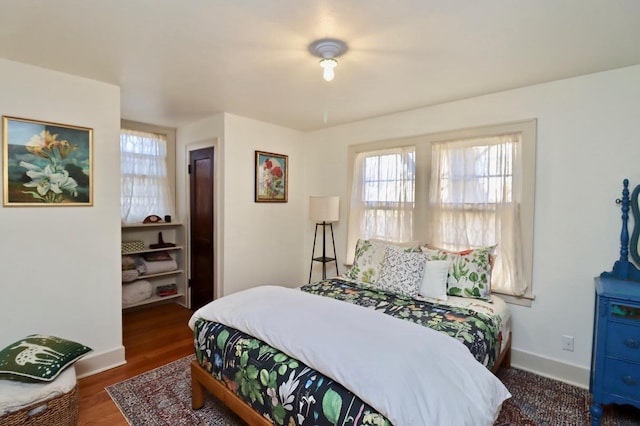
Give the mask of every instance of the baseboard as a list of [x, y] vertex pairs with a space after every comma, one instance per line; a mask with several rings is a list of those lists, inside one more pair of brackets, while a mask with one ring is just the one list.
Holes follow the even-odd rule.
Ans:
[[[589, 383], [590, 370], [581, 366], [567, 363], [528, 352], [512, 348], [511, 359], [511, 366], [517, 368], [583, 388], [588, 389]], [[80, 378], [95, 374], [126, 364], [124, 345], [110, 351], [97, 354], [88, 355], [80, 360], [75, 364], [77, 377]]]
[[589, 385], [590, 369], [580, 366], [545, 357], [524, 351], [512, 348], [511, 357], [511, 365], [516, 368], [531, 372], [536, 374], [583, 388], [588, 389]]
[[126, 364], [125, 355], [125, 349], [123, 345], [119, 347], [109, 351], [96, 354], [90, 354], [78, 361], [75, 365], [77, 378], [80, 378], [99, 373], [109, 369], [114, 368]]

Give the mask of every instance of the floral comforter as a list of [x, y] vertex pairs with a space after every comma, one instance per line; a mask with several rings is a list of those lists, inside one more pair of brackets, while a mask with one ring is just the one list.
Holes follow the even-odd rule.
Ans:
[[[389, 420], [340, 384], [323, 375], [256, 338], [220, 323], [203, 320], [197, 320], [194, 327], [196, 357], [203, 367], [256, 410], [275, 424], [288, 426], [299, 425], [390, 425]], [[480, 362], [489, 367], [493, 365], [499, 345], [498, 331], [500, 326], [499, 319], [465, 309], [435, 304], [381, 291], [364, 284], [337, 279], [333, 279], [301, 287], [302, 291], [344, 301], [374, 309], [391, 316], [423, 325], [447, 334], [463, 342]]]
[[495, 362], [500, 350], [502, 336], [500, 334], [501, 319], [498, 315], [493, 316], [460, 307], [454, 307], [386, 292], [367, 284], [342, 280], [337, 278], [303, 286], [301, 290], [314, 294], [329, 297], [370, 308], [394, 317], [415, 323], [447, 334], [463, 343], [480, 363], [491, 369]]

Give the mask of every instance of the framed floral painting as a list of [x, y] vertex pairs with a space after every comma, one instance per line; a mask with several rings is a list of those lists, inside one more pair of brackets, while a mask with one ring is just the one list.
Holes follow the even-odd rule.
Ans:
[[259, 151], [255, 151], [255, 202], [288, 202], [288, 156], [266, 152]]
[[92, 155], [93, 129], [13, 117], [3, 116], [3, 171], [4, 175], [3, 206], [93, 206]]

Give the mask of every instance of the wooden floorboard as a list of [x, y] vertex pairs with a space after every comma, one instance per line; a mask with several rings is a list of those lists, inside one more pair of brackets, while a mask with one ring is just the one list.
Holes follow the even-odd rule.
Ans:
[[79, 380], [79, 425], [92, 425], [127, 426], [126, 421], [105, 390], [105, 387], [161, 366], [193, 353], [193, 333], [186, 325], [193, 312], [177, 304], [164, 304], [131, 311], [123, 312], [123, 342], [125, 349], [126, 364]]

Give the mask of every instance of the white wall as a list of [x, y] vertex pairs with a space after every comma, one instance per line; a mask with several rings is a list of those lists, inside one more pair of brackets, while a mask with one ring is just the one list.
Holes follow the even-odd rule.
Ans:
[[[538, 85], [382, 117], [318, 131], [305, 135], [307, 193], [325, 192], [340, 195], [344, 203], [336, 237], [340, 257], [344, 255], [346, 241], [347, 145], [534, 118], [538, 121], [534, 240], [533, 289], [536, 299], [530, 308], [512, 305], [514, 364], [584, 386], [588, 385], [588, 372], [590, 363], [594, 294], [593, 277], [610, 268], [619, 257], [620, 209], [613, 201], [620, 196], [623, 178], [629, 178], [632, 186], [640, 184], [640, 141], [638, 137], [638, 112], [640, 108], [640, 66], [631, 67]], [[561, 351], [562, 334], [575, 336], [575, 352]], [[311, 246], [312, 231], [306, 231], [305, 248]]]
[[94, 206], [87, 207], [0, 207], [0, 268], [1, 272], [0, 319], [0, 348], [28, 334], [39, 333], [55, 335], [77, 341], [92, 347], [94, 351], [77, 364], [80, 375], [110, 367], [125, 361], [122, 344], [120, 266], [119, 175], [113, 171], [119, 169], [120, 90], [116, 86], [0, 59], [0, 114], [93, 128], [93, 158]]
[[[258, 285], [273, 284], [293, 287], [302, 284], [304, 267], [303, 254], [301, 248], [304, 242], [303, 225], [306, 221], [304, 182], [303, 146], [300, 132], [274, 125], [229, 114], [219, 114], [178, 129], [178, 164], [177, 168], [179, 177], [188, 159], [186, 152], [189, 146], [216, 145], [216, 166], [222, 174], [216, 178], [223, 181], [216, 195], [217, 205], [221, 207], [218, 230], [223, 234], [216, 237], [218, 256], [224, 256], [218, 262], [218, 297]], [[289, 166], [288, 203], [254, 203], [255, 157], [256, 150], [288, 155]], [[181, 198], [181, 203], [187, 206], [187, 198]], [[178, 185], [186, 187], [186, 181]]]
[[[219, 192], [217, 201], [219, 228], [218, 240], [220, 296], [261, 284], [299, 285], [307, 281], [314, 225], [308, 218], [308, 195], [341, 195], [341, 220], [335, 226], [339, 260], [343, 261], [346, 241], [347, 147], [353, 144], [533, 118], [538, 118], [537, 163], [533, 287], [536, 298], [531, 308], [513, 306], [514, 364], [585, 385], [589, 368], [593, 303], [593, 277], [610, 268], [619, 255], [620, 211], [613, 201], [620, 196], [622, 178], [628, 177], [633, 185], [640, 184], [640, 170], [635, 163], [640, 156], [637, 132], [637, 114], [640, 109], [640, 65], [411, 111], [304, 134], [293, 130], [228, 114], [219, 114], [177, 129], [178, 220], [186, 223], [186, 184], [185, 171], [187, 146], [216, 145]], [[5, 326], [0, 330], [0, 347], [30, 333], [51, 333], [79, 341], [95, 349], [79, 366], [82, 375], [124, 362], [121, 334], [119, 196], [118, 178], [112, 174], [119, 164], [119, 89], [114, 86], [0, 59], [0, 114], [92, 127], [94, 131], [94, 207], [0, 208], [0, 267], [2, 271], [0, 319]], [[254, 203], [254, 150], [274, 152], [289, 155], [289, 203]], [[560, 350], [561, 334], [575, 335], [575, 352]]]

